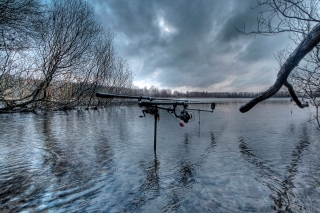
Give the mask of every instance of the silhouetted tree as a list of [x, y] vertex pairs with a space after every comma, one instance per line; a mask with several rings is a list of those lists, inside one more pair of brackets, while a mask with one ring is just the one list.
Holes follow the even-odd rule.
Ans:
[[[20, 101], [19, 96], [24, 95], [25, 91], [21, 88], [17, 88], [17, 84], [26, 85], [28, 80], [24, 81], [22, 77], [27, 77], [31, 67], [25, 62], [27, 61], [25, 55], [29, 48], [33, 46], [34, 42], [38, 37], [36, 30], [37, 28], [37, 22], [43, 11], [42, 6], [40, 5], [38, 0], [1, 0], [0, 3], [0, 99], [6, 108], [7, 107], [12, 108], [15, 104], [13, 100]], [[8, 100], [7, 97], [11, 97]]]
[[244, 34], [249, 34], [272, 35], [285, 32], [291, 33], [293, 40], [296, 42], [297, 46], [294, 50], [281, 65], [277, 78], [274, 84], [266, 91], [246, 104], [240, 107], [240, 111], [244, 113], [248, 111], [258, 103], [269, 98], [279, 91], [283, 85], [287, 87], [292, 98], [301, 109], [306, 106], [301, 103], [294, 91], [293, 86], [288, 81], [288, 77], [293, 70], [308, 53], [318, 46], [320, 39], [320, 20], [319, 1], [315, 0], [257, 0], [258, 5], [263, 9], [258, 18], [258, 29], [250, 32], [243, 31]]
[[31, 38], [35, 37], [36, 35], [37, 22], [40, 14], [42, 13], [42, 9], [38, 0], [1, 0], [0, 3], [0, 51], [3, 51], [7, 49], [19, 49], [28, 47]]
[[[132, 87], [132, 73], [127, 62], [117, 54], [113, 47], [114, 34], [104, 31], [95, 19], [93, 8], [84, 0], [53, 0], [40, 8], [45, 8], [37, 17], [36, 25], [32, 25], [33, 19], [26, 19], [22, 29], [27, 29], [27, 22], [31, 27], [28, 32], [20, 31], [24, 35], [34, 34], [32, 48], [9, 48], [6, 42], [8, 39], [3, 39], [5, 45], [0, 53], [0, 111], [25, 108], [32, 109], [38, 108], [51, 109], [71, 109], [77, 106], [98, 106], [99, 102], [94, 95], [98, 90], [116, 93], [120, 93], [127, 89]], [[25, 11], [17, 6], [26, 4], [37, 5], [37, 1], [30, 1], [6, 0], [5, 5], [15, 11]], [[0, 9], [3, 5], [1, 0]], [[6, 34], [2, 33], [3, 38]], [[16, 3], [18, 5], [10, 5]]]

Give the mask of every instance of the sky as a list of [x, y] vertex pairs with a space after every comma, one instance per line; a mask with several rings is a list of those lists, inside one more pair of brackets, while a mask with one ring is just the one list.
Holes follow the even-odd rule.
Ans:
[[105, 29], [109, 30], [116, 35], [114, 42], [115, 49], [122, 58], [126, 59], [134, 75], [134, 85], [141, 87], [153, 85], [161, 89], [167, 89], [185, 91], [232, 92], [260, 92], [269, 88], [275, 81], [279, 68], [275, 55], [292, 44], [289, 35], [283, 34], [274, 36], [250, 35], [244, 35], [238, 32], [236, 28], [240, 29], [253, 30], [257, 29], [257, 19], [260, 8], [253, 9], [256, 5], [256, 0], [91, 0], [90, 3], [94, 8], [97, 18]]

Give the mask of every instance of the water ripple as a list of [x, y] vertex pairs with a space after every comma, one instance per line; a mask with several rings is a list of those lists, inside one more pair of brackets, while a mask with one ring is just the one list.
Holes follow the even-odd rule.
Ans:
[[217, 106], [214, 113], [207, 116], [201, 115], [201, 123], [193, 122], [182, 128], [166, 113], [160, 113], [161, 120], [158, 124], [157, 153], [153, 149], [153, 117], [139, 118], [142, 109], [135, 107], [110, 108], [96, 111], [76, 111], [39, 114], [26, 114], [0, 115], [0, 204], [0, 212], [317, 212], [320, 207], [320, 192], [319, 188], [320, 164], [319, 158], [320, 148], [319, 134], [308, 120], [309, 116], [307, 111], [295, 111], [295, 117], [290, 112], [290, 102], [285, 100], [267, 102], [256, 107], [246, 115], [237, 112], [240, 102], [233, 100], [229, 104]]

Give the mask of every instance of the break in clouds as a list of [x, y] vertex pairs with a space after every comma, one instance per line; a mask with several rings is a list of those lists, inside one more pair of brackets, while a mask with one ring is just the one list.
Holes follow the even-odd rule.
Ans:
[[252, 9], [256, 4], [256, 0], [219, 0], [215, 1], [207, 0], [194, 1], [170, 0], [155, 1], [145, 0], [130, 1], [124, 0], [92, 0], [90, 4], [94, 6], [97, 17], [105, 28], [116, 34], [115, 40], [115, 46], [120, 55], [127, 60], [134, 74], [134, 85], [141, 87], [153, 85], [162, 88], [185, 90], [226, 91], [261, 91], [271, 86], [276, 78], [278, 70], [278, 63], [275, 57], [278, 51], [287, 47], [290, 43], [288, 36], [284, 34], [270, 37], [250, 35], [246, 36], [239, 33], [236, 29], [256, 30], [257, 24], [257, 16], [261, 8]]

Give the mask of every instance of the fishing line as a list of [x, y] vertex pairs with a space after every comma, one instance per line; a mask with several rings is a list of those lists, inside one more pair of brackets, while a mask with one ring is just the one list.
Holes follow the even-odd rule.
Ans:
[[173, 114], [171, 113], [168, 111], [167, 111], [179, 124], [181, 127], [184, 127], [184, 124], [178, 120], [175, 116], [171, 115]]

